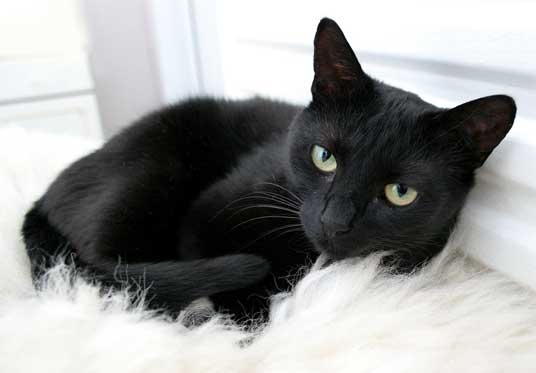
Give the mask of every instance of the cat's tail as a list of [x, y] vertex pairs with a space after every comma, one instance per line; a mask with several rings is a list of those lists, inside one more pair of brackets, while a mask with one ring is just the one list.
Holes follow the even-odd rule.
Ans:
[[112, 284], [139, 285], [140, 289], [146, 289], [146, 299], [157, 306], [176, 311], [183, 308], [196, 299], [219, 293], [245, 288], [261, 280], [268, 274], [269, 268], [268, 262], [260, 256], [245, 254], [237, 254], [212, 258], [186, 261], [166, 261], [150, 263], [144, 263], [122, 264], [115, 261], [106, 261], [93, 266], [98, 272], [96, 278], [106, 284]]
[[[138, 285], [146, 289], [147, 298], [152, 304], [173, 311], [178, 311], [186, 306], [193, 300], [218, 293], [240, 289], [252, 285], [265, 277], [270, 269], [266, 260], [258, 256], [246, 254], [237, 254], [212, 258], [187, 261], [165, 261], [149, 263], [121, 263], [117, 260], [102, 258], [97, 262], [82, 265], [92, 270], [92, 276], [105, 285], [114, 287]], [[26, 214], [22, 229], [22, 233], [32, 267], [33, 278], [38, 283], [42, 275], [58, 262], [58, 256], [69, 262], [79, 263], [77, 258], [76, 251], [68, 239], [57, 230], [40, 210], [40, 200]]]
[[63, 257], [70, 262], [72, 258], [70, 254], [74, 251], [68, 239], [50, 224], [46, 216], [40, 212], [41, 200], [38, 200], [26, 214], [24, 220], [21, 232], [30, 261], [32, 277], [36, 283], [44, 273], [51, 267], [58, 263], [58, 257]]

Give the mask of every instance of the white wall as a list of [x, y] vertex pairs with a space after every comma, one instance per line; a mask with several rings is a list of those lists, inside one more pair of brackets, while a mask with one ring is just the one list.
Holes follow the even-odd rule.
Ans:
[[211, 95], [222, 96], [228, 94], [224, 86], [224, 81], [227, 74], [222, 63], [221, 49], [223, 46], [220, 34], [223, 30], [220, 23], [223, 12], [224, 3], [212, 0], [150, 0], [148, 5], [151, 18], [153, 37], [153, 48], [155, 52], [155, 60], [158, 67], [158, 73], [163, 102], [168, 103], [198, 95]]
[[82, 0], [83, 12], [86, 21], [91, 65], [94, 78], [99, 106], [106, 136], [110, 135], [145, 113], [158, 107], [162, 104], [162, 99], [154, 56], [152, 28], [147, 0]]
[[39, 131], [63, 133], [96, 138], [101, 138], [101, 127], [95, 98], [93, 81], [87, 59], [85, 34], [77, 2], [70, 0], [0, 0], [0, 126], [17, 126]]
[[82, 0], [89, 41], [90, 58], [105, 134], [108, 137], [140, 116], [165, 104], [189, 97], [204, 94], [223, 95], [223, 71], [220, 63], [217, 21], [220, 14], [217, 1], [171, 0]]

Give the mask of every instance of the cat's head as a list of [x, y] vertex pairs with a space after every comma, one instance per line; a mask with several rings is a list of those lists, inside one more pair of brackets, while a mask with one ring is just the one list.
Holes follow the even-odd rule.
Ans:
[[300, 213], [302, 224], [308, 237], [318, 249], [334, 258], [362, 255], [377, 250], [396, 251], [404, 264], [410, 266], [419, 263], [440, 251], [448, 238], [467, 195], [474, 182], [474, 171], [482, 164], [511, 128], [517, 107], [511, 97], [500, 95], [481, 98], [461, 105], [449, 110], [438, 108], [424, 101], [414, 94], [389, 86], [371, 78], [364, 72], [340, 29], [334, 21], [324, 18], [319, 24], [314, 43], [314, 80], [312, 86], [312, 101], [296, 119], [291, 128], [289, 142], [290, 179], [303, 200]]

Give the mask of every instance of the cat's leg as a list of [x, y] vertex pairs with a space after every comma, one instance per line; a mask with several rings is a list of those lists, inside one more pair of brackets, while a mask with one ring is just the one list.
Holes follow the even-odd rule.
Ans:
[[217, 293], [210, 297], [217, 309], [233, 314], [236, 319], [261, 315], [266, 317], [270, 295], [289, 289], [289, 275], [296, 274], [296, 270], [311, 263], [318, 256], [311, 248], [303, 233], [298, 214], [300, 199], [286, 186], [284, 176], [269, 174], [265, 176], [253, 173], [251, 179], [247, 179], [242, 168], [238, 169], [203, 192], [194, 203], [180, 225], [180, 235], [177, 248], [180, 258], [193, 259], [200, 257], [216, 257], [226, 254], [252, 254], [263, 257], [270, 265], [270, 272], [263, 280], [244, 288], [226, 292]]
[[202, 257], [210, 257], [239, 252], [255, 252], [255, 245], [247, 248], [249, 242], [261, 237], [264, 232], [285, 225], [290, 219], [298, 225], [298, 202], [293, 204], [285, 193], [285, 188], [280, 186], [281, 179], [269, 174], [266, 178], [255, 177], [248, 180], [240, 168], [225, 178], [219, 181], [206, 190], [193, 202], [191, 207], [180, 223], [177, 244], [177, 251], [180, 258], [187, 259], [194, 259]]
[[[27, 242], [41, 243], [41, 235], [57, 231], [74, 249], [79, 263], [93, 272], [96, 278], [108, 285], [144, 285], [147, 289], [147, 297], [154, 305], [176, 312], [197, 298], [248, 286], [263, 278], [268, 271], [268, 263], [260, 257], [252, 255], [227, 255], [214, 258], [198, 258], [194, 260], [182, 260], [174, 250], [176, 226], [170, 229], [175, 221], [166, 221], [174, 207], [173, 201], [167, 197], [168, 193], [159, 194], [158, 183], [148, 183], [140, 180], [135, 183], [114, 184], [102, 189], [107, 193], [90, 193], [93, 203], [79, 203], [67, 206], [38, 203], [25, 224], [25, 237]], [[64, 203], [68, 198], [62, 198], [59, 203]], [[167, 249], [160, 246], [171, 246]]]
[[192, 204], [187, 213], [180, 221], [177, 251], [181, 258], [193, 258], [222, 255], [223, 252], [250, 252], [259, 245], [253, 245], [253, 241], [267, 237], [262, 236], [273, 230], [275, 235], [291, 228], [301, 227], [299, 219], [300, 197], [289, 189], [285, 173], [286, 162], [279, 141], [262, 146], [255, 152], [243, 158], [235, 168], [223, 178], [209, 186]]

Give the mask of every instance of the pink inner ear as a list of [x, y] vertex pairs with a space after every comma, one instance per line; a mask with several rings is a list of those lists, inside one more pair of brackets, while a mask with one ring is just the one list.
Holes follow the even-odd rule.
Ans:
[[479, 119], [471, 122], [470, 125], [466, 126], [466, 130], [469, 135], [474, 138], [480, 138], [484, 136], [485, 136], [489, 126], [487, 122], [483, 119]]
[[330, 95], [334, 95], [337, 91], [337, 87], [335, 83], [331, 82], [324, 82], [324, 86], [323, 87], [325, 94]]
[[357, 78], [356, 74], [348, 66], [341, 62], [334, 62], [333, 65], [334, 73], [338, 79], [347, 81], [356, 80]]
[[331, 37], [326, 37], [317, 40], [316, 73], [323, 80], [327, 79], [336, 81], [339, 80], [347, 81], [356, 80], [358, 77], [358, 71], [360, 68], [351, 51], [344, 50], [345, 46], [338, 40], [336, 40]]
[[494, 148], [500, 139], [498, 139], [497, 129], [493, 125], [493, 119], [489, 123], [483, 118], [470, 123], [472, 124], [468, 126], [467, 125], [466, 130], [470, 137], [475, 141], [480, 152], [488, 153]]
[[512, 125], [510, 116], [508, 112], [498, 112], [497, 111], [490, 113], [473, 113], [466, 121], [464, 126], [465, 130], [476, 146], [480, 154], [481, 161], [483, 162], [507, 134]]
[[322, 20], [318, 28], [314, 43], [314, 63], [315, 79], [313, 83], [313, 93], [318, 93], [330, 96], [345, 96], [354, 91], [361, 80], [365, 79], [364, 74], [351, 48], [339, 27], [332, 21], [326, 20]]
[[462, 129], [474, 145], [479, 153], [480, 160], [482, 164], [493, 150], [503, 139], [512, 127], [516, 112], [516, 107], [515, 102], [511, 97], [504, 95], [495, 95], [481, 98], [465, 103], [447, 111], [446, 120], [457, 127]]

